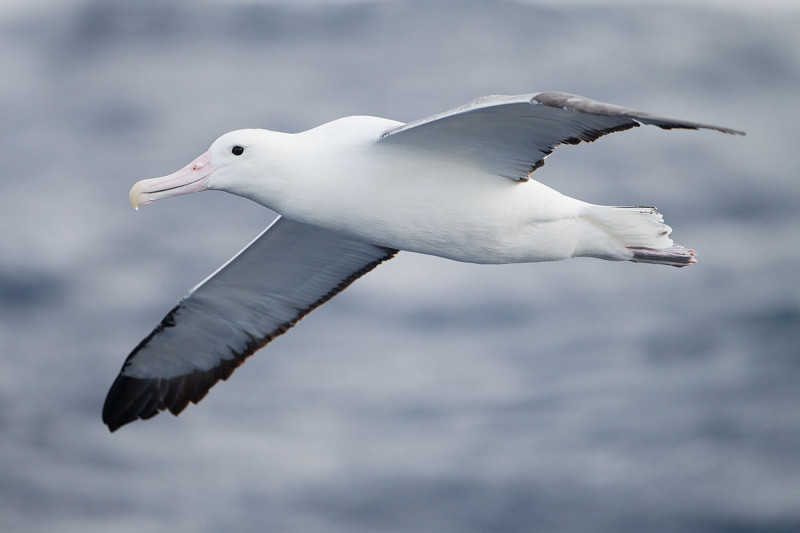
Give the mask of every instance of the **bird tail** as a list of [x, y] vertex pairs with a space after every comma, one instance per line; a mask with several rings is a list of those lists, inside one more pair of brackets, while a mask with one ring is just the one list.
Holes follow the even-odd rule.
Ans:
[[[605, 258], [626, 259], [635, 262], [661, 264], [682, 267], [697, 262], [694, 251], [673, 243], [669, 236], [672, 229], [663, 222], [663, 216], [653, 207], [615, 207], [590, 205], [586, 213], [589, 220], [611, 238], [619, 252], [615, 257], [606, 256]], [[625, 250], [619, 250], [620, 246]]]

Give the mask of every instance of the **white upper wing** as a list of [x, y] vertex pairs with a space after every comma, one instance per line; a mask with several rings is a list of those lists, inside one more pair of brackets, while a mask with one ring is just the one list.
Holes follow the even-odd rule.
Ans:
[[469, 159], [489, 173], [515, 180], [526, 180], [529, 174], [544, 164], [544, 159], [559, 144], [577, 144], [582, 141], [591, 142], [606, 134], [636, 127], [641, 123], [654, 125], [664, 129], [710, 129], [733, 134], [744, 134], [738, 130], [667, 118], [589, 99], [566, 93], [548, 92], [512, 96], [498, 95], [484, 96], [458, 108], [387, 130], [381, 136], [379, 143], [405, 144], [418, 149], [447, 153]]
[[187, 294], [166, 316], [155, 330], [138, 345], [128, 357], [107, 396], [103, 411], [103, 420], [112, 431], [133, 420], [150, 418], [166, 408], [176, 415], [191, 402], [197, 403], [218, 380], [227, 378], [244, 359], [293, 326], [305, 315], [343, 290], [355, 280], [395, 254], [394, 250], [345, 239], [329, 231], [279, 217], [249, 245], [211, 276]]

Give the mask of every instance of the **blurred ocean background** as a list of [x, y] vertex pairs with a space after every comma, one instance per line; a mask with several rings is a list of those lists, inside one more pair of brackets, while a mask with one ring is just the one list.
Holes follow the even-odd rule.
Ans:
[[[797, 140], [800, 121], [800, 9], [793, 2], [539, 2], [491, 1], [272, 2], [37, 0], [0, 7], [0, 166], [0, 532], [278, 531], [295, 532], [800, 532], [800, 188]], [[747, 130], [747, 137], [641, 128], [556, 151], [534, 177], [568, 194], [594, 203], [659, 206], [677, 242], [696, 249], [701, 264], [683, 269], [585, 259], [546, 264], [478, 267], [402, 252], [276, 340], [177, 419], [166, 413], [110, 434], [100, 420], [102, 401], [126, 356], [188, 289], [213, 271], [266, 226], [274, 214], [244, 199], [218, 193], [184, 196], [133, 211], [126, 196], [134, 181], [175, 171], [201, 153], [222, 133], [249, 126], [297, 132], [345, 115], [368, 114], [408, 121], [460, 105], [482, 94], [562, 90], [661, 114]]]

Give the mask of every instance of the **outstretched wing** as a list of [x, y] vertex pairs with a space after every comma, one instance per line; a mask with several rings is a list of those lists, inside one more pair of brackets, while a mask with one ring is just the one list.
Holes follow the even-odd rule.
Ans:
[[597, 101], [566, 93], [547, 92], [513, 96], [492, 95], [479, 98], [461, 107], [387, 130], [381, 134], [380, 143], [406, 145], [419, 149], [448, 153], [471, 160], [488, 172], [515, 180], [526, 180], [529, 174], [544, 165], [544, 158], [560, 144], [577, 144], [582, 141], [591, 142], [606, 134], [648, 124], [665, 129], [711, 129], [726, 133], [744, 135], [741, 131], [705, 124], [672, 119]]
[[343, 290], [358, 278], [395, 255], [398, 251], [346, 239], [333, 232], [279, 217], [249, 245], [216, 272], [191, 291], [171, 310], [157, 327], [129, 355], [107, 396], [103, 410], [103, 420], [111, 431], [137, 419], [147, 419], [166, 409], [177, 415], [191, 402], [198, 403], [218, 380], [226, 379], [247, 357], [293, 326], [308, 313]]

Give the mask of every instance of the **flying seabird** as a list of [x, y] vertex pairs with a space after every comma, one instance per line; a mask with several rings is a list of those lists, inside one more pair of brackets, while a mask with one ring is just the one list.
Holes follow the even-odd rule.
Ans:
[[158, 199], [212, 189], [244, 196], [280, 214], [277, 218], [244, 249], [186, 295], [127, 357], [107, 396], [102, 419], [112, 432], [133, 420], [150, 418], [167, 409], [177, 416], [190, 402], [198, 403], [218, 380], [225, 379], [248, 357], [365, 274], [403, 249], [465, 262], [488, 264], [550, 261], [582, 256], [684, 267], [696, 262], [694, 251], [672, 243], [662, 216], [654, 207], [615, 207], [590, 204], [564, 195], [529, 177], [558, 145], [591, 142], [604, 135], [647, 124], [666, 129], [709, 129], [742, 136], [742, 131], [663, 117], [564, 93], [549, 92], [512, 96], [485, 96], [455, 109], [406, 124], [372, 116], [349, 116], [295, 135], [253, 128], [223, 134], [202, 155], [174, 174], [136, 182], [129, 195], [135, 209]]

